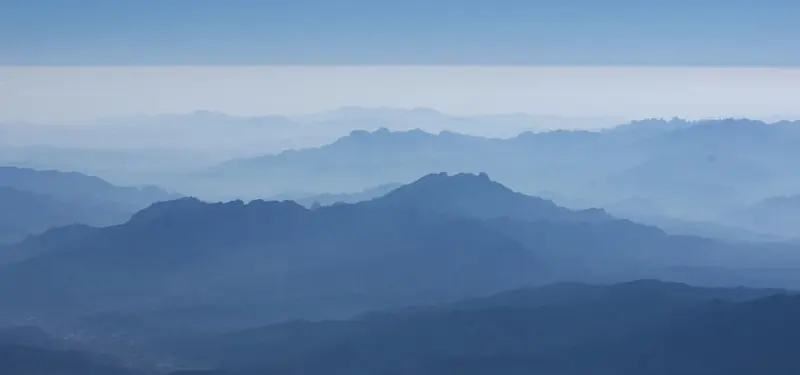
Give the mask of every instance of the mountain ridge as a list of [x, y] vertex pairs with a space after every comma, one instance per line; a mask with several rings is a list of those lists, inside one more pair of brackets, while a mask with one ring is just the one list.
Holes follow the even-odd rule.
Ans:
[[[637, 373], [647, 361], [658, 361], [660, 357], [646, 350], [653, 346], [663, 346], [664, 354], [677, 362], [668, 366], [675, 371], [690, 370], [693, 363], [680, 360], [682, 351], [671, 346], [690, 338], [693, 330], [701, 337], [715, 337], [722, 326], [741, 333], [779, 325], [760, 320], [749, 322], [747, 317], [756, 314], [771, 314], [775, 317], [785, 316], [786, 309], [800, 309], [799, 298], [786, 291], [737, 288], [701, 288], [652, 280], [637, 281], [610, 285], [557, 284], [425, 308], [411, 308], [366, 315], [346, 320], [313, 322], [295, 321], [193, 340], [180, 346], [182, 355], [196, 356], [233, 374], [254, 374], [272, 370], [281, 373], [312, 373], [323, 368], [334, 374], [364, 374], [391, 371], [400, 374], [434, 374], [451, 373], [490, 374], [504, 368], [514, 374], [549, 370], [558, 374], [577, 374], [594, 366], [601, 373]], [[744, 355], [747, 348], [760, 343], [745, 341], [731, 333], [728, 348]], [[755, 368], [791, 367], [787, 357], [776, 364], [761, 363]], [[707, 366], [725, 366], [725, 358], [714, 358]], [[726, 320], [704, 329], [702, 325], [726, 316]], [[703, 350], [701, 345], [691, 345], [690, 354], [695, 355]], [[624, 356], [638, 353], [635, 361], [626, 361]], [[492, 366], [475, 366], [486, 360], [491, 360]], [[736, 327], [743, 324], [753, 324], [752, 330]], [[800, 321], [793, 317], [791, 327], [800, 326]], [[568, 360], [572, 355], [586, 362]], [[602, 360], [604, 354], [614, 362]]]
[[74, 172], [42, 171], [32, 169], [11, 167], [0, 167], [0, 206], [4, 209], [0, 213], [0, 241], [8, 243], [18, 242], [33, 234], [37, 234], [54, 227], [82, 224], [97, 226], [104, 226], [122, 223], [129, 218], [132, 213], [155, 201], [175, 198], [175, 195], [154, 187], [137, 188], [129, 187], [119, 187], [97, 177]]

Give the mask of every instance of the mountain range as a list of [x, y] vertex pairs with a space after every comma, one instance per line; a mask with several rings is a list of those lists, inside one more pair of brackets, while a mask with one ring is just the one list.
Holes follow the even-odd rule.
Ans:
[[290, 200], [294, 201], [306, 207], [328, 206], [341, 203], [355, 203], [370, 200], [382, 196], [403, 185], [400, 183], [389, 183], [365, 189], [359, 192], [347, 193], [327, 193], [317, 194], [305, 192], [295, 192], [276, 195], [269, 198], [269, 200], [278, 200], [276, 201]]
[[134, 335], [168, 335], [177, 331], [221, 330], [259, 323], [264, 324], [290, 318], [339, 318], [365, 310], [467, 298], [524, 286], [564, 280], [608, 282], [650, 277], [680, 280], [707, 285], [734, 285], [746, 281], [751, 285], [800, 285], [793, 267], [800, 255], [793, 244], [731, 244], [695, 237], [669, 235], [656, 228], [616, 219], [601, 210], [571, 211], [544, 199], [526, 196], [493, 181], [486, 174], [431, 174], [369, 201], [308, 209], [292, 201], [207, 203], [191, 198], [156, 203], [134, 214], [125, 224], [102, 228], [73, 226], [47, 232], [1, 250], [12, 258], [0, 270], [0, 300], [15, 301], [4, 313], [12, 321], [34, 318], [46, 325], [81, 325], [88, 321], [97, 329], [120, 323]]
[[71, 347], [68, 341], [56, 339], [37, 328], [28, 326], [21, 326], [8, 328], [0, 328], [0, 373], [15, 375], [34, 375], [47, 374], [70, 375], [143, 375], [146, 373], [125, 366], [115, 359]]
[[0, 243], [7, 243], [21, 240], [29, 235], [43, 232], [54, 227], [81, 224], [104, 226], [123, 223], [136, 211], [154, 202], [173, 199], [178, 196], [154, 187], [138, 188], [116, 186], [98, 178], [77, 173], [54, 172], [12, 167], [0, 167], [0, 235]]
[[748, 374], [755, 373], [788, 374], [798, 370], [791, 342], [800, 336], [800, 298], [786, 291], [737, 288], [697, 288], [682, 284], [640, 280], [633, 282], [602, 286], [568, 283], [511, 291], [484, 298], [406, 309], [376, 312], [347, 320], [317, 322], [295, 321], [220, 335], [211, 335], [170, 343], [178, 355], [211, 369], [225, 370], [224, 374], [385, 374], [524, 374], [537, 373], [560, 374], [639, 374], [646, 373], [681, 374]]
[[[60, 169], [100, 176], [115, 183], [127, 185], [155, 185], [167, 187], [171, 190], [185, 191], [195, 185], [180, 178], [181, 174], [219, 163], [232, 158], [250, 157], [269, 152], [315, 147], [329, 143], [353, 129], [374, 130], [383, 127], [397, 131], [405, 131], [423, 126], [433, 132], [450, 129], [481, 136], [508, 137], [524, 131], [541, 131], [558, 128], [598, 128], [614, 124], [618, 120], [601, 118], [572, 118], [548, 115], [510, 114], [471, 116], [453, 116], [428, 108], [412, 109], [346, 107], [314, 114], [289, 117], [274, 115], [247, 117], [202, 110], [184, 114], [137, 115], [103, 119], [88, 123], [70, 124], [0, 123], [0, 164], [39, 169]], [[239, 193], [211, 196], [214, 191], [208, 188], [203, 196], [209, 199], [231, 199]], [[290, 192], [272, 190], [246, 196], [251, 199]], [[314, 193], [341, 193], [345, 191], [315, 191]], [[228, 187], [226, 191], [235, 193], [235, 189]], [[200, 190], [188, 192], [196, 196]], [[293, 190], [303, 190], [308, 187], [303, 186]]]
[[[800, 155], [794, 146], [800, 135], [794, 122], [768, 124], [749, 120], [686, 121], [644, 120], [602, 131], [557, 131], [521, 134], [511, 138], [487, 138], [444, 131], [434, 134], [419, 130], [356, 131], [327, 145], [223, 163], [189, 175], [174, 174], [173, 179], [200, 196], [273, 197], [269, 199], [210, 201], [171, 194], [162, 189], [123, 187], [85, 174], [7, 167], [0, 169], [0, 256], [0, 373], [28, 375], [297, 374], [557, 374], [797, 374], [795, 342], [800, 336], [800, 304], [794, 291], [800, 288], [800, 249], [793, 226], [799, 179], [791, 165]], [[290, 120], [311, 124], [343, 124], [359, 112]], [[440, 116], [418, 109], [407, 115], [416, 122]], [[186, 127], [179, 116], [164, 123]], [[206, 113], [207, 128], [220, 118]], [[384, 121], [403, 115], [389, 111]]]
[[[199, 196], [222, 193], [237, 197], [254, 197], [300, 190], [315, 186], [324, 187], [327, 193], [353, 192], [388, 183], [413, 181], [418, 176], [433, 172], [487, 172], [509, 186], [532, 195], [548, 191], [556, 192], [564, 198], [563, 205], [575, 200], [583, 203], [583, 208], [611, 206], [630, 198], [646, 199], [653, 204], [632, 215], [654, 217], [660, 221], [678, 220], [698, 225], [682, 225], [692, 234], [709, 234], [708, 225], [719, 225], [742, 229], [754, 234], [750, 238], [775, 236], [783, 238], [796, 236], [783, 228], [767, 228], [750, 225], [751, 221], [732, 219], [746, 207], [772, 197], [796, 195], [800, 188], [800, 176], [792, 164], [800, 159], [800, 151], [793, 145], [800, 140], [797, 122], [768, 123], [745, 119], [728, 119], [696, 121], [650, 119], [598, 131], [568, 131], [526, 132], [510, 138], [488, 138], [445, 131], [435, 134], [420, 130], [394, 131], [384, 128], [373, 131], [355, 131], [327, 145], [229, 161], [194, 174], [185, 182]], [[652, 212], [651, 207], [659, 207], [658, 212]]]
[[[36, 325], [57, 337], [72, 337], [68, 349], [46, 347], [47, 340], [28, 340], [2, 349], [36, 360], [9, 363], [34, 375], [37, 363], [64, 363], [64, 368], [110, 368], [114, 371], [160, 371], [204, 369], [235, 374], [279, 373], [301, 374], [328, 369], [330, 373], [488, 373], [501, 367], [510, 373], [548, 370], [558, 374], [584, 373], [590, 366], [608, 373], [639, 373], [654, 363], [676, 372], [695, 368], [708, 343], [731, 332], [726, 353], [750, 351], [759, 331], [739, 327], [754, 320], [780, 343], [794, 339], [792, 331], [779, 332], [766, 323], [793, 313], [797, 300], [780, 289], [700, 288], [650, 281], [606, 287], [576, 283], [608, 284], [649, 277], [708, 286], [798, 287], [799, 247], [789, 243], [732, 243], [691, 236], [670, 235], [659, 229], [616, 218], [600, 209], [570, 210], [545, 199], [524, 195], [490, 179], [486, 173], [433, 173], [366, 201], [308, 208], [291, 201], [266, 201], [207, 203], [191, 197], [155, 203], [133, 214], [125, 223], [101, 228], [77, 225], [54, 229], [0, 249], [5, 259], [0, 268], [0, 301], [8, 301], [0, 315], [0, 327]], [[756, 362], [743, 364], [725, 356], [702, 363], [712, 374], [747, 364], [752, 371], [794, 369], [786, 357], [769, 364], [761, 351]]]
[[763, 200], [735, 211], [726, 218], [727, 222], [742, 227], [753, 228], [763, 233], [767, 233], [780, 236], [793, 237], [798, 237], [799, 233], [796, 223], [800, 222], [800, 194], [795, 195], [772, 197]]
[[[398, 131], [414, 129], [424, 125], [426, 129], [436, 132], [448, 129], [458, 129], [465, 133], [483, 136], [506, 137], [525, 131], [543, 131], [562, 128], [598, 128], [610, 126], [619, 120], [609, 118], [565, 117], [552, 115], [508, 114], [465, 116], [449, 115], [430, 108], [371, 108], [350, 106], [308, 115], [290, 116], [275, 115], [255, 116], [238, 116], [203, 110], [182, 114], [137, 115], [102, 119], [80, 125], [17, 123], [0, 123], [0, 134], [5, 145], [18, 147], [47, 146], [69, 149], [124, 150], [199, 150], [218, 155], [246, 155], [254, 152], [277, 151], [289, 148], [308, 147], [328, 142], [353, 129], [373, 130], [383, 127]], [[155, 148], [152, 139], [161, 139]], [[212, 144], [208, 143], [209, 138], [216, 141]]]
[[[671, 233], [711, 236], [729, 240], [785, 240], [797, 237], [795, 231], [771, 220], [759, 220], [757, 212], [748, 208], [768, 199], [798, 195], [800, 178], [793, 166], [800, 156], [794, 145], [800, 137], [796, 121], [769, 123], [750, 119], [684, 120], [645, 119], [611, 127], [613, 120], [597, 120], [593, 130], [551, 130], [555, 128], [579, 128], [587, 126], [567, 126], [563, 119], [520, 115], [453, 117], [429, 109], [346, 108], [312, 116], [242, 118], [204, 111], [183, 115], [143, 116], [103, 121], [82, 127], [5, 126], [7, 144], [0, 151], [0, 163], [30, 168], [72, 170], [99, 176], [124, 185], [156, 185], [213, 201], [262, 199], [270, 197], [297, 200], [310, 208], [314, 196], [329, 204], [339, 200], [349, 202], [372, 197], [363, 191], [398, 183], [408, 183], [422, 175], [437, 172], [486, 172], [509, 186], [532, 196], [556, 191], [559, 204], [573, 208], [603, 207], [612, 210], [620, 202], [635, 198], [651, 202], [645, 207], [628, 206], [622, 216], [662, 226]], [[142, 139], [170, 139], [154, 149], [152, 144], [140, 144]], [[112, 138], [129, 144], [125, 147], [98, 141]], [[211, 139], [218, 140], [215, 151], [201, 147]]]
[[661, 373], [666, 374], [794, 374], [798, 369], [794, 341], [800, 338], [800, 299], [795, 292], [779, 289], [731, 288], [703, 288], [645, 279], [631, 282], [603, 285], [560, 283], [531, 288], [516, 289], [484, 297], [367, 312], [347, 319], [318, 321], [297, 320], [218, 333], [187, 334], [148, 344], [161, 358], [145, 366], [129, 358], [121, 360], [94, 351], [78, 342], [58, 339], [32, 327], [0, 328], [0, 370], [15, 375], [57, 374], [62, 375], [232, 375], [325, 373], [330, 374], [518, 374], [543, 373], [564, 375]]

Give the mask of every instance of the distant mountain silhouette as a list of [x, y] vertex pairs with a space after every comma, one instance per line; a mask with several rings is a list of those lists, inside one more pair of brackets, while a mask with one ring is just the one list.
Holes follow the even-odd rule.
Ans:
[[100, 226], [125, 222], [131, 213], [111, 205], [106, 205], [63, 200], [49, 195], [16, 190], [12, 188], [0, 186], [0, 239], [0, 243], [7, 243], [19, 241], [31, 234], [41, 233], [51, 228], [55, 227], [81, 223]]
[[177, 196], [155, 188], [127, 188], [114, 186], [98, 178], [77, 173], [68, 173], [52, 171], [40, 171], [10, 167], [0, 167], [0, 236], [0, 242], [17, 242], [32, 234], [37, 234], [53, 227], [80, 224], [103, 226], [121, 223], [128, 219], [133, 212], [159, 200], [173, 199]]
[[306, 207], [328, 206], [338, 203], [355, 203], [370, 200], [382, 196], [403, 185], [399, 183], [389, 183], [365, 189], [359, 192], [345, 193], [324, 193], [320, 194], [300, 193], [287, 193], [274, 196], [269, 200], [292, 200]]
[[634, 121], [627, 124], [620, 125], [610, 129], [603, 130], [603, 132], [611, 135], [615, 137], [621, 137], [638, 141], [662, 135], [673, 131], [687, 128], [693, 126], [693, 122], [678, 118], [673, 118], [669, 120], [654, 118]]
[[785, 196], [768, 198], [746, 207], [734, 211], [724, 216], [721, 220], [736, 225], [776, 235], [790, 237], [795, 239], [800, 238], [800, 231], [797, 224], [800, 220], [800, 195], [795, 195], [791, 196]]
[[[209, 112], [144, 119], [169, 126], [172, 132], [198, 127], [198, 134], [218, 134], [230, 120], [247, 130], [235, 136], [248, 141], [249, 152], [270, 148], [257, 136], [269, 131], [293, 132], [328, 126], [327, 136], [355, 126], [370, 130], [355, 131], [325, 146], [230, 161], [187, 177], [184, 185], [221, 196], [268, 197], [282, 192], [329, 191], [321, 194], [290, 193], [271, 200], [236, 200], [218, 204], [173, 195], [159, 189], [124, 188], [84, 174], [0, 167], [0, 241], [14, 242], [0, 247], [0, 374], [125, 375], [177, 372], [184, 375], [329, 374], [465, 375], [524, 374], [582, 375], [799, 374], [800, 301], [792, 290], [800, 289], [800, 244], [785, 239], [796, 235], [800, 131], [797, 122], [766, 123], [744, 119], [691, 121], [649, 119], [601, 131], [528, 132], [504, 139], [414, 129], [429, 121], [441, 127], [480, 124], [482, 120], [456, 118], [426, 109], [368, 111], [350, 108], [319, 117], [238, 119]], [[518, 128], [526, 115], [491, 120]], [[523, 194], [530, 191], [543, 192], [547, 199]], [[134, 131], [135, 121], [119, 126]]]
[[[659, 204], [674, 216], [702, 217], [704, 212], [723, 212], [731, 207], [736, 200], [754, 189], [754, 185], [769, 178], [770, 172], [740, 157], [731, 155], [727, 156], [720, 155], [710, 158], [709, 153], [684, 152], [680, 155], [667, 155], [651, 158], [646, 162], [617, 174], [608, 177], [605, 181], [596, 183], [597, 189], [620, 190], [612, 194], [619, 196], [644, 196], [655, 202], [672, 202], [672, 205]], [[701, 201], [705, 202], [703, 206], [696, 205]]]
[[[468, 169], [453, 170], [450, 165], [458, 165], [464, 158], [463, 151], [468, 149], [473, 151], [486, 147], [487, 139], [448, 132], [435, 135], [419, 130], [393, 132], [383, 127], [371, 132], [358, 130], [327, 145], [318, 148], [285, 151], [278, 154], [246, 159], [235, 159], [212, 168], [196, 177], [199, 183], [215, 184], [219, 181], [227, 181], [228, 185], [242, 184], [245, 180], [258, 187], [262, 195], [264, 191], [278, 193], [286, 191], [300, 190], [307, 186], [324, 186], [331, 191], [358, 191], [370, 186], [376, 186], [397, 181], [411, 181], [433, 171], [480, 171], [481, 165], [474, 165]], [[312, 183], [312, 179], [325, 182], [320, 184]], [[301, 174], [295, 173], [300, 170], [307, 171]]]
[[107, 357], [76, 350], [65, 343], [52, 337], [36, 327], [28, 326], [21, 327], [0, 328], [0, 373], [18, 375], [34, 375], [47, 374], [70, 375], [137, 375], [145, 373], [126, 368]]
[[742, 207], [742, 202], [751, 202], [800, 190], [800, 176], [792, 164], [800, 155], [795, 145], [800, 139], [796, 122], [767, 123], [744, 119], [725, 119], [696, 121], [651, 119], [632, 123], [601, 131], [570, 131], [526, 132], [507, 139], [484, 138], [445, 131], [437, 134], [417, 130], [395, 131], [380, 129], [372, 131], [355, 131], [325, 146], [284, 152], [252, 158], [236, 159], [212, 168], [195, 178], [196, 187], [219, 186], [219, 181], [226, 181], [225, 189], [238, 190], [238, 196], [258, 197], [267, 194], [298, 190], [308, 186], [324, 186], [333, 191], [356, 191], [394, 181], [409, 181], [432, 172], [484, 172], [522, 192], [553, 191], [564, 197], [600, 207], [633, 197], [647, 198], [664, 210], [668, 217], [685, 221], [719, 221], [720, 215]]
[[23, 168], [9, 167], [0, 167], [0, 186], [10, 187], [22, 191], [49, 195], [66, 200], [102, 202], [117, 205], [122, 208], [131, 209], [141, 209], [154, 202], [174, 199], [179, 196], [154, 187], [121, 187], [113, 185], [97, 177], [89, 176], [75, 172], [46, 171]]
[[42, 349], [58, 349], [64, 347], [54, 339], [39, 328], [32, 326], [20, 326], [18, 327], [0, 328], [0, 344], [11, 345], [17, 345], [30, 347], [34, 347]]
[[664, 213], [661, 208], [654, 205], [651, 200], [633, 197], [603, 207], [615, 217], [628, 219], [638, 223], [655, 226], [670, 234], [679, 235], [688, 235], [730, 241], [763, 242], [774, 242], [787, 241], [788, 237], [754, 232], [740, 227], [713, 221], [688, 220], [675, 218]]
[[442, 214], [460, 216], [484, 220], [504, 218], [529, 221], [557, 221], [590, 222], [614, 219], [601, 210], [591, 209], [576, 212], [556, 205], [551, 201], [515, 192], [499, 183], [491, 180], [486, 173], [474, 174], [461, 173], [450, 176], [445, 173], [427, 175], [412, 183], [398, 188], [366, 204], [375, 207], [398, 209], [412, 209]]
[[[651, 280], [642, 280], [610, 286], [594, 286], [582, 284], [558, 284], [541, 288], [508, 292], [492, 297], [422, 308], [383, 312], [345, 321], [311, 322], [297, 321], [180, 343], [177, 351], [198, 363], [215, 364], [232, 374], [285, 373], [371, 374], [378, 373], [416, 374], [514, 374], [531, 373], [580, 374], [587, 372], [605, 374], [642, 374], [655, 365], [665, 374], [702, 373], [724, 374], [773, 373], [787, 374], [798, 367], [792, 356], [799, 350], [790, 344], [800, 326], [800, 319], [795, 312], [800, 306], [800, 299], [779, 290], [700, 288]], [[749, 361], [749, 353], [755, 353], [754, 361]], [[774, 340], [764, 344], [766, 336]]]
[[642, 277], [663, 277], [707, 284], [731, 284], [758, 277], [761, 285], [799, 285], [792, 264], [798, 260], [797, 249], [788, 245], [731, 245], [694, 237], [671, 236], [658, 229], [611, 218], [601, 211], [569, 211], [548, 201], [516, 193], [482, 175], [453, 175], [433, 174], [371, 201], [308, 209], [292, 201], [207, 203], [192, 198], [156, 203], [134, 215], [126, 224], [106, 228], [68, 227], [50, 231], [3, 250], [13, 261], [0, 269], [0, 300], [15, 301], [6, 309], [7, 316], [35, 317], [45, 322], [58, 321], [106, 332], [120, 330], [142, 336], [163, 336], [198, 330], [223, 330], [299, 317], [311, 319], [341, 317], [371, 309], [437, 302], [484, 295], [516, 287], [560, 280], [611, 281]]
[[[541, 277], [535, 254], [516, 241], [478, 220], [456, 215], [441, 216], [415, 211], [386, 208], [364, 204], [340, 205], [309, 210], [293, 202], [236, 202], [211, 204], [188, 198], [158, 203], [137, 213], [124, 225], [89, 231], [50, 233], [35, 237], [8, 250], [20, 254], [42, 254], [0, 269], [0, 279], [30, 284], [24, 291], [7, 284], [0, 286], [0, 299], [14, 299], [22, 311], [47, 311], [65, 303], [72, 306], [77, 315], [180, 306], [240, 306], [243, 302], [252, 308], [251, 318], [262, 322], [295, 316], [324, 317], [356, 312], [364, 309], [454, 298], [491, 292], [532, 282]], [[101, 285], [94, 282], [99, 278], [105, 280]]]
[[294, 120], [308, 126], [341, 130], [358, 128], [371, 130], [381, 126], [396, 131], [402, 131], [417, 128], [423, 123], [428, 131], [437, 132], [455, 129], [467, 134], [491, 137], [504, 137], [513, 136], [524, 131], [542, 131], [561, 128], [597, 128], [611, 124], [615, 120], [600, 118], [570, 118], [551, 115], [509, 114], [465, 116], [455, 116], [442, 113], [434, 109], [421, 107], [408, 109], [394, 108], [370, 108], [349, 106], [326, 112], [293, 118]]
[[43, 375], [47, 374], [60, 375], [142, 375], [145, 373], [100, 361], [85, 353], [73, 351], [56, 351], [17, 345], [0, 344], [0, 373], [12, 375]]

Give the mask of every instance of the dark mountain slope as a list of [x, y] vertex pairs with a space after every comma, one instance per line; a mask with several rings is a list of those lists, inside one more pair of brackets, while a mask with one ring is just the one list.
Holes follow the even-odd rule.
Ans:
[[49, 195], [66, 200], [77, 201], [103, 202], [116, 205], [121, 208], [132, 210], [141, 209], [154, 202], [176, 198], [177, 196], [153, 187], [138, 188], [134, 187], [121, 187], [113, 185], [97, 177], [89, 176], [75, 172], [43, 171], [25, 168], [7, 167], [0, 167], [0, 186], [10, 187], [17, 190]]
[[98, 178], [77, 173], [69, 173], [9, 167], [0, 167], [0, 243], [18, 242], [31, 234], [37, 234], [54, 227], [76, 224], [84, 224], [96, 226], [104, 226], [122, 223], [129, 218], [132, 213], [156, 201], [174, 199], [176, 196], [155, 188], [140, 188], [118, 187]]
[[590, 222], [612, 220], [612, 217], [601, 210], [585, 210], [576, 212], [556, 205], [551, 201], [518, 193], [490, 179], [487, 174], [481, 173], [476, 175], [463, 173], [450, 176], [445, 173], [427, 175], [412, 183], [398, 188], [379, 198], [367, 203], [372, 206], [399, 210], [413, 209], [441, 214], [452, 215], [481, 219], [505, 218], [529, 221]]
[[469, 356], [432, 363], [419, 373], [442, 374], [493, 374], [499, 372], [513, 374], [544, 372], [551, 374], [577, 375], [586, 373], [624, 375], [651, 374], [677, 375], [681, 374], [740, 375], [759, 373], [785, 375], [796, 374], [800, 369], [796, 359], [800, 353], [793, 343], [800, 338], [800, 300], [797, 296], [778, 295], [740, 303], [714, 301], [698, 312], [676, 316], [654, 328], [612, 339], [600, 340], [571, 348], [523, 355], [503, 355]]
[[632, 123], [602, 132], [575, 131], [527, 132], [509, 139], [492, 139], [449, 133], [432, 134], [419, 131], [357, 131], [325, 146], [231, 161], [214, 168], [198, 184], [230, 183], [231, 190], [247, 190], [236, 196], [261, 196], [265, 193], [294, 191], [312, 186], [323, 186], [333, 191], [353, 191], [394, 181], [409, 181], [421, 175], [437, 171], [454, 173], [484, 171], [523, 192], [551, 190], [597, 207], [636, 196], [650, 199], [677, 219], [692, 221], [716, 220], [718, 215], [740, 206], [742, 202], [751, 202], [768, 197], [791, 194], [800, 190], [800, 175], [793, 166], [800, 162], [800, 154], [796, 145], [800, 138], [796, 122], [767, 123], [743, 119], [725, 119], [701, 121], [661, 120], [654, 119]]
[[[27, 241], [16, 250], [44, 254], [0, 269], [0, 299], [15, 301], [15, 307], [23, 312], [60, 311], [66, 316], [120, 311], [137, 313], [173, 307], [211, 304], [223, 308], [233, 306], [251, 309], [251, 317], [261, 322], [296, 316], [327, 316], [424, 301], [437, 301], [496, 291], [534, 281], [539, 277], [536, 256], [518, 243], [474, 220], [455, 217], [447, 218], [410, 212], [396, 212], [356, 205], [348, 205], [308, 210], [292, 202], [265, 202], [210, 204], [188, 199], [154, 205], [138, 213], [127, 224], [97, 230], [64, 243], [53, 241]], [[24, 291], [14, 286], [20, 283], [28, 285]]]
[[304, 193], [300, 192], [296, 193], [290, 193], [274, 196], [269, 200], [291, 200], [309, 208], [344, 203], [355, 203], [374, 199], [383, 196], [399, 187], [403, 186], [403, 184], [395, 183], [389, 183], [362, 190], [358, 192], [344, 193], [324, 193], [320, 194]]
[[561, 355], [561, 361], [569, 374], [601, 368], [600, 374], [636, 374], [657, 372], [664, 374], [709, 374], [713, 375], [766, 373], [782, 375], [794, 374], [800, 371], [800, 366], [797, 362], [798, 348], [792, 344], [800, 338], [800, 296], [777, 295], [749, 302], [730, 304], [720, 303], [712, 307], [706, 313], [674, 320], [658, 329], [634, 335], [602, 345], [596, 344], [574, 349]]
[[38, 328], [30, 326], [19, 326], [21, 327], [0, 328], [0, 373], [12, 375], [128, 375], [142, 374], [140, 372], [125, 368], [115, 359], [80, 350], [67, 340], [59, 340], [47, 334]]
[[31, 326], [21, 326], [17, 327], [0, 328], [0, 344], [33, 347], [44, 349], [54, 349], [65, 348], [62, 344], [38, 328]]
[[[323, 186], [330, 191], [356, 191], [372, 186], [376, 186], [397, 181], [411, 181], [432, 171], [481, 171], [482, 164], [465, 165], [463, 150], [468, 149], [475, 151], [492, 149], [497, 141], [483, 138], [448, 132], [432, 134], [419, 130], [393, 132], [383, 128], [372, 132], [360, 130], [354, 131], [330, 144], [315, 148], [285, 151], [277, 154], [245, 159], [235, 159], [212, 168], [196, 176], [198, 183], [222, 184], [227, 188], [241, 191], [243, 195], [252, 197], [255, 192], [276, 194], [287, 191], [294, 191], [310, 186]], [[244, 189], [252, 185], [254, 189]]]
[[84, 353], [73, 351], [55, 351], [15, 345], [0, 344], [0, 373], [11, 375], [139, 375], [144, 373], [99, 361]]
[[[502, 370], [549, 371], [559, 374], [577, 374], [594, 368], [605, 374], [644, 368], [632, 365], [621, 355], [647, 351], [639, 346], [662, 344], [668, 356], [681, 355], [680, 347], [667, 347], [667, 336], [681, 337], [681, 333], [696, 330], [700, 336], [713, 337], [722, 333], [721, 328], [735, 328], [732, 324], [750, 322], [737, 311], [751, 305], [738, 303], [783, 292], [774, 290], [730, 289], [705, 289], [647, 280], [610, 286], [593, 286], [578, 284], [560, 284], [537, 289], [506, 293], [490, 298], [431, 307], [372, 314], [360, 319], [337, 322], [293, 322], [185, 343], [181, 349], [238, 374], [274, 373], [289, 374], [319, 373], [336, 374], [369, 374], [380, 373], [407, 374], [508, 373]], [[732, 314], [729, 322], [702, 328], [699, 323], [714, 320], [719, 314]], [[665, 374], [690, 373], [692, 363], [684, 361]], [[767, 306], [761, 313], [779, 314], [786, 313]], [[569, 361], [571, 355], [584, 359], [586, 363]], [[608, 362], [602, 362], [605, 355], [612, 356]], [[720, 358], [709, 360], [716, 366]], [[595, 348], [600, 354], [596, 354], [587, 348]]]
[[[449, 290], [489, 291], [502, 285], [513, 286], [504, 282], [490, 288], [494, 272], [507, 281], [532, 281], [540, 278], [541, 267], [532, 263], [537, 255], [478, 219], [497, 217], [515, 217], [534, 220], [579, 221], [608, 217], [601, 212], [573, 212], [543, 200], [518, 194], [482, 176], [468, 175], [430, 175], [378, 199], [365, 203], [308, 210], [292, 202], [235, 201], [223, 204], [208, 204], [189, 198], [155, 204], [137, 213], [124, 225], [91, 231], [76, 228], [33, 238], [12, 249], [19, 254], [47, 254], [10, 267], [0, 277], [31, 279], [31, 290], [18, 298], [34, 304], [35, 291], [61, 291], [81, 301], [80, 293], [92, 280], [102, 275], [105, 283], [91, 286], [107, 309], [128, 298], [144, 298], [150, 293], [156, 293], [148, 300], [171, 299], [163, 291], [181, 286], [182, 296], [199, 303], [210, 298], [228, 298], [223, 290], [240, 287], [239, 294], [272, 292], [277, 294], [281, 289], [266, 281], [296, 283], [298, 298], [304, 293], [314, 293], [311, 284], [300, 279], [314, 275], [328, 281], [328, 286], [378, 295], [390, 290], [400, 293], [422, 292], [428, 280], [434, 284], [432, 295]], [[209, 292], [201, 292], [214, 276], [224, 280]], [[360, 285], [356, 271], [373, 281]], [[446, 272], [458, 272], [458, 281], [449, 281]], [[486, 268], [470, 276], [468, 270], [478, 266]], [[418, 273], [413, 280], [402, 275]], [[266, 269], [274, 272], [260, 275]], [[406, 285], [396, 285], [395, 279]]]
[[131, 213], [122, 209], [107, 205], [88, 203], [80, 203], [62, 199], [49, 195], [18, 190], [0, 185], [0, 243], [8, 243], [18, 241], [31, 234], [41, 233], [51, 228], [79, 223], [99, 226], [124, 222]]
[[656, 228], [608, 218], [602, 211], [568, 211], [547, 201], [518, 194], [479, 175], [432, 175], [370, 202], [307, 209], [294, 202], [237, 201], [211, 204], [189, 198], [153, 204], [122, 225], [96, 229], [82, 227], [66, 228], [32, 238], [8, 250], [29, 256], [0, 268], [0, 301], [10, 301], [7, 316], [82, 327], [101, 332], [122, 332], [150, 339], [196, 331], [222, 331], [295, 318], [319, 319], [347, 317], [367, 310], [457, 300], [545, 282], [569, 280], [603, 282], [649, 277], [700, 282], [706, 285], [730, 285], [754, 278], [764, 285], [797, 285], [797, 249], [789, 245], [732, 245], [694, 237], [669, 236]]

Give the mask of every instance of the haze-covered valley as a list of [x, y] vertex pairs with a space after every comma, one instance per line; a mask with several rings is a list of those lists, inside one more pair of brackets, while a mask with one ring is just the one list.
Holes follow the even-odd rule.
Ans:
[[794, 229], [788, 224], [795, 210], [791, 203], [800, 191], [800, 177], [792, 167], [800, 155], [795, 146], [800, 134], [794, 121], [765, 122], [743, 118], [706, 120], [648, 119], [617, 124], [611, 119], [522, 115], [448, 116], [433, 109], [351, 108], [298, 117], [274, 116], [247, 118], [208, 112], [118, 119], [81, 126], [3, 124], [3, 148], [0, 157], [3, 165], [42, 170], [76, 171], [123, 186], [156, 186], [170, 192], [211, 201], [266, 199], [294, 199], [308, 206], [315, 203], [353, 202], [377, 196], [429, 173], [487, 172], [492, 178], [524, 194], [547, 198], [569, 208], [603, 208], [617, 216], [652, 224], [677, 233], [737, 239], [783, 240], [795, 237]]
[[0, 140], [4, 147], [0, 156], [5, 163], [19, 166], [44, 169], [56, 167], [97, 175], [119, 183], [166, 182], [175, 174], [198, 170], [236, 158], [255, 157], [287, 150], [317, 147], [333, 142], [353, 130], [374, 130], [385, 128], [397, 131], [407, 131], [422, 127], [433, 133], [453, 129], [472, 135], [507, 138], [515, 136], [521, 132], [568, 128], [597, 128], [615, 123], [610, 119], [517, 114], [473, 116], [450, 116], [428, 108], [410, 109], [346, 107], [340, 109], [299, 116], [278, 115], [254, 117], [238, 117], [210, 111], [198, 111], [186, 114], [123, 116], [91, 121], [87, 123], [46, 124], [19, 122], [0, 122]]
[[791, 343], [800, 337], [800, 235], [795, 227], [800, 217], [800, 129], [794, 121], [646, 119], [617, 124], [614, 120], [523, 115], [450, 116], [430, 109], [350, 108], [312, 116], [243, 118], [202, 111], [185, 115], [146, 116], [79, 126], [3, 124], [0, 161], [0, 372], [12, 374], [434, 374], [641, 374], [656, 368], [663, 374], [792, 374], [798, 371]]
[[455, 1], [293, 0], [120, 1], [0, 0], [0, 375], [800, 375], [800, 116], [799, 1], [670, 0]]

